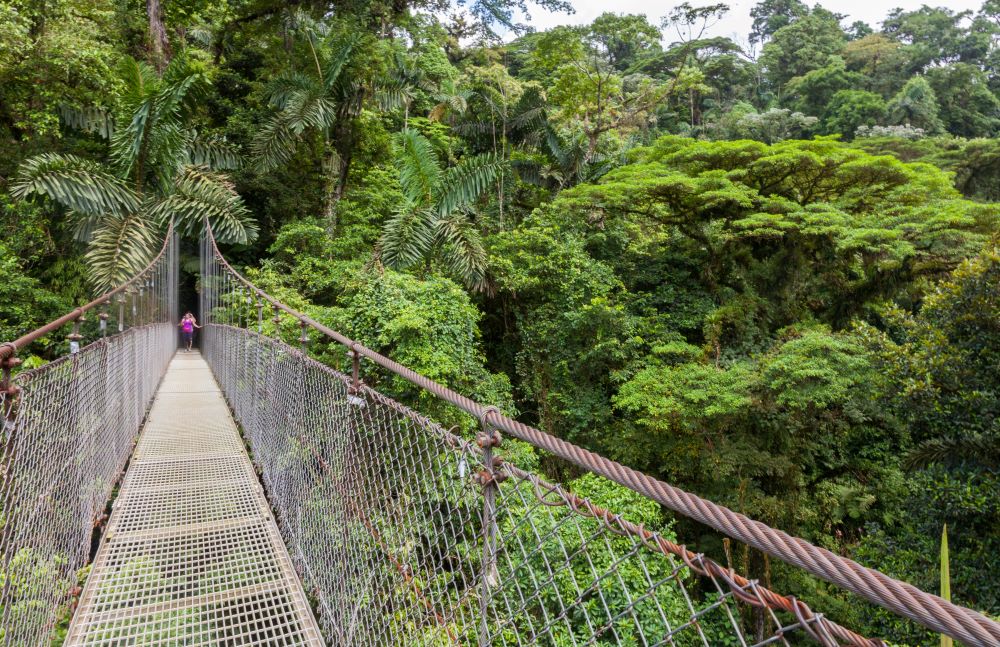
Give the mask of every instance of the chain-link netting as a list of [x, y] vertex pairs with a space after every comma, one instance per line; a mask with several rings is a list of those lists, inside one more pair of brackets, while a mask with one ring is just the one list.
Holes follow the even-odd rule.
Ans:
[[314, 602], [327, 642], [337, 645], [601, 645], [742, 646], [775, 644], [878, 645], [812, 612], [804, 603], [777, 594], [678, 544], [658, 505], [634, 491], [591, 474], [574, 479], [572, 491], [540, 476], [538, 460], [542, 452], [519, 442], [503, 441], [487, 421], [478, 435], [449, 429], [346, 375], [310, 358], [301, 350], [264, 334], [264, 306], [207, 248], [203, 250], [202, 299], [206, 320], [204, 352], [244, 432], [295, 566]]
[[[89, 323], [74, 322], [66, 343], [69, 354], [45, 365], [13, 375], [0, 390], [0, 551], [0, 644], [7, 646], [36, 646], [59, 637], [60, 626], [68, 620], [70, 603], [79, 583], [78, 572], [90, 559], [95, 528], [101, 521], [113, 489], [127, 463], [137, 433], [160, 378], [176, 346], [176, 244], [169, 239], [158, 259], [126, 288], [89, 314]], [[86, 344], [89, 333], [97, 339]]]

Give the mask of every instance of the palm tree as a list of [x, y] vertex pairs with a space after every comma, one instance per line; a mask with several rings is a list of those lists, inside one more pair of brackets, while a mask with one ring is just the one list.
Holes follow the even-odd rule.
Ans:
[[447, 271], [473, 289], [485, 289], [486, 254], [474, 222], [472, 206], [490, 187], [502, 171], [504, 163], [497, 155], [490, 153], [465, 158], [455, 166], [444, 168], [427, 137], [414, 130], [406, 129], [396, 135], [396, 160], [405, 201], [386, 223], [376, 250], [376, 258], [386, 266], [402, 269], [429, 262], [435, 255], [443, 262]]
[[86, 257], [94, 287], [100, 292], [123, 282], [146, 265], [154, 255], [160, 233], [171, 218], [180, 233], [189, 233], [198, 229], [206, 216], [224, 242], [249, 243], [257, 237], [257, 227], [231, 182], [218, 169], [233, 168], [239, 163], [236, 151], [224, 141], [202, 138], [186, 124], [208, 81], [202, 73], [190, 69], [183, 56], [173, 59], [160, 78], [151, 67], [128, 57], [121, 66], [124, 91], [113, 114], [97, 108], [63, 111], [68, 124], [110, 139], [111, 167], [76, 156], [46, 153], [25, 160], [19, 168], [11, 193], [20, 200], [34, 195], [47, 197], [67, 208], [75, 222], [78, 237], [90, 243]]
[[365, 70], [376, 72], [371, 78], [364, 79], [345, 72], [364, 49], [367, 58], [372, 56], [370, 48], [365, 49], [363, 33], [341, 24], [334, 32], [325, 22], [315, 21], [302, 11], [293, 15], [292, 27], [304, 34], [310, 57], [304, 71], [290, 70], [276, 77], [267, 88], [267, 100], [276, 112], [261, 129], [252, 145], [257, 167], [260, 171], [270, 171], [288, 163], [303, 140], [310, 135], [319, 135], [323, 142], [323, 172], [326, 179], [324, 206], [325, 218], [331, 231], [336, 227], [336, 205], [344, 191], [354, 143], [350, 123], [369, 101], [384, 112], [404, 108], [404, 128], [418, 89], [430, 94], [434, 89], [424, 73], [397, 51], [389, 56], [384, 70], [366, 60]]
[[617, 157], [596, 153], [589, 156], [587, 140], [581, 135], [574, 137], [562, 137], [547, 121], [542, 128], [543, 137], [540, 146], [540, 154], [530, 157], [517, 160], [512, 164], [520, 179], [524, 182], [556, 191], [586, 182], [595, 182], [618, 164], [624, 163], [624, 151]]
[[276, 77], [267, 88], [267, 101], [277, 112], [262, 128], [252, 144], [258, 171], [270, 171], [288, 163], [302, 140], [309, 134], [321, 134], [324, 143], [323, 168], [326, 184], [324, 212], [332, 230], [335, 223], [335, 206], [343, 190], [349, 162], [337, 147], [337, 140], [346, 123], [360, 114], [366, 91], [362, 84], [342, 73], [362, 43], [362, 34], [357, 31], [343, 30], [333, 35], [325, 23], [313, 21], [307, 14], [300, 12], [293, 16], [292, 27], [304, 32], [311, 56], [310, 64], [305, 72], [290, 70]]

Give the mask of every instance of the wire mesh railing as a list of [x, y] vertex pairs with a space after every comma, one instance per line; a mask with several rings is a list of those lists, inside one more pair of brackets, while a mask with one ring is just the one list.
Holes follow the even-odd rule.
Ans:
[[[989, 619], [538, 431], [456, 394], [274, 300], [238, 275], [219, 253], [209, 230], [202, 242], [202, 311], [205, 321], [204, 352], [246, 436], [296, 567], [314, 601], [328, 643], [359, 645], [772, 645], [880, 645], [882, 640], [866, 638], [812, 610], [802, 601], [776, 592], [680, 545], [662, 516], [661, 507], [689, 517], [908, 618], [972, 645], [1000, 645], [1000, 625]], [[480, 430], [474, 437], [443, 426], [360, 381], [361, 359], [416, 384], [478, 419]], [[348, 348], [352, 368], [349, 375], [308, 357], [307, 346], [311, 329]], [[561, 458], [587, 471], [565, 488], [542, 477], [536, 467], [540, 455]], [[280, 339], [281, 322], [291, 319], [302, 329], [298, 348]], [[508, 440], [500, 451], [500, 431], [528, 444]], [[614, 501], [614, 511], [593, 501]]]
[[[77, 571], [89, 562], [95, 528], [102, 522], [106, 506], [129, 458], [140, 424], [176, 345], [177, 275], [177, 245], [172, 231], [154, 261], [128, 283], [57, 320], [14, 341], [0, 345], [0, 423], [0, 644], [11, 647], [44, 645], [57, 638], [58, 626], [69, 619], [71, 601], [79, 583]], [[41, 338], [55, 334], [70, 325], [65, 356], [36, 368], [15, 373], [19, 353]]]

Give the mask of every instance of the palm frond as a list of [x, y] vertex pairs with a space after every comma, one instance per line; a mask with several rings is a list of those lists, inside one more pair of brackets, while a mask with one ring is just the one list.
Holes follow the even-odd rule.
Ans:
[[543, 175], [543, 167], [540, 161], [533, 159], [517, 159], [511, 161], [512, 168], [522, 182], [536, 186], [543, 187], [548, 186]]
[[121, 179], [105, 171], [99, 164], [75, 156], [46, 153], [25, 160], [19, 168], [10, 192], [16, 199], [24, 199], [33, 194], [45, 196], [78, 213], [93, 216], [133, 212], [139, 208], [138, 198], [124, 183]]
[[438, 219], [435, 224], [435, 241], [441, 248], [443, 260], [449, 273], [458, 278], [469, 287], [476, 290], [484, 290], [486, 286], [485, 282], [487, 258], [479, 233], [466, 213], [456, 211]]
[[331, 45], [331, 52], [325, 66], [324, 73], [324, 84], [327, 89], [331, 88], [337, 82], [344, 67], [348, 62], [354, 50], [361, 41], [361, 36], [360, 32], [352, 31], [347, 34], [341, 39]]
[[158, 113], [161, 118], [168, 114], [175, 115], [179, 120], [186, 113], [196, 107], [200, 100], [204, 98], [210, 84], [205, 74], [192, 68], [184, 56], [180, 55], [172, 59], [165, 70], [158, 89], [155, 95]]
[[134, 105], [144, 100], [148, 95], [151, 89], [155, 87], [159, 80], [156, 72], [149, 64], [137, 60], [127, 55], [119, 64], [119, 75], [124, 83], [124, 89], [121, 98], [127, 111], [131, 111]]
[[127, 281], [146, 266], [155, 254], [157, 235], [150, 223], [139, 213], [117, 213], [104, 218], [99, 227], [95, 230], [87, 253], [85, 257], [96, 291], [104, 292]]
[[65, 104], [60, 106], [59, 111], [60, 117], [64, 124], [72, 128], [88, 133], [97, 135], [105, 139], [110, 139], [114, 131], [114, 119], [109, 111], [101, 107], [93, 106], [82, 108], [77, 108]]
[[435, 98], [439, 103], [435, 105], [429, 113], [428, 118], [433, 121], [439, 121], [445, 118], [449, 113], [464, 114], [468, 108], [468, 102], [469, 92], [460, 92], [458, 93], [439, 93]]
[[187, 163], [196, 166], [204, 166], [216, 170], [238, 169], [241, 165], [242, 159], [238, 147], [221, 137], [201, 137], [195, 132], [189, 133], [187, 149]]
[[162, 191], [169, 191], [174, 177], [187, 161], [192, 135], [191, 131], [184, 129], [180, 122], [171, 119], [159, 123], [152, 131], [145, 145], [146, 169], [147, 173], [155, 178], [156, 184]]
[[434, 212], [408, 204], [388, 219], [384, 226], [382, 235], [376, 249], [376, 258], [386, 266], [398, 269], [404, 269], [417, 264], [426, 256], [434, 243]]
[[413, 88], [401, 80], [395, 79], [387, 79], [380, 82], [373, 92], [373, 99], [380, 110], [387, 112], [396, 110], [413, 102], [414, 97]]
[[280, 114], [285, 123], [286, 128], [294, 134], [299, 135], [309, 128], [326, 129], [335, 122], [337, 113], [337, 105], [327, 97], [315, 94], [300, 93], [290, 97], [284, 109]]
[[430, 141], [418, 131], [406, 129], [396, 135], [396, 165], [400, 174], [400, 182], [404, 193], [412, 203], [419, 205], [427, 204], [434, 195], [442, 176], [440, 164]]
[[495, 130], [497, 126], [494, 122], [486, 120], [471, 120], [469, 121], [462, 121], [453, 125], [452, 129], [455, 133], [465, 137], [474, 137], [478, 135], [487, 135]]
[[494, 154], [490, 153], [463, 159], [459, 164], [446, 170], [441, 181], [437, 199], [438, 214], [445, 216], [455, 210], [469, 205], [478, 200], [481, 196], [497, 178], [504, 168], [504, 161]]
[[230, 180], [223, 174], [203, 167], [189, 166], [182, 169], [175, 179], [172, 193], [150, 208], [150, 216], [162, 223], [172, 217], [178, 232], [191, 233], [199, 230], [205, 217], [210, 222], [218, 240], [224, 242], [246, 244], [256, 239], [258, 232], [258, 226]]
[[313, 96], [321, 94], [322, 89], [316, 79], [312, 76], [295, 71], [287, 71], [274, 78], [268, 85], [265, 92], [269, 105], [283, 110], [293, 98], [302, 94]]
[[989, 469], [994, 469], [1000, 466], [1000, 446], [995, 435], [981, 434], [973, 434], [963, 437], [930, 439], [922, 442], [910, 451], [904, 458], [903, 464], [906, 469], [911, 470], [927, 466], [934, 463], [943, 463], [949, 465], [967, 464], [980, 466]]
[[294, 154], [298, 141], [294, 134], [288, 129], [283, 118], [279, 114], [263, 125], [252, 142], [251, 149], [255, 160], [254, 164], [257, 169], [264, 172], [272, 170], [287, 163]]
[[150, 137], [146, 131], [152, 128], [155, 119], [155, 99], [151, 96], [135, 103], [128, 123], [116, 130], [111, 140], [111, 152], [117, 166], [123, 175], [128, 175], [143, 153], [144, 147], [148, 145]]

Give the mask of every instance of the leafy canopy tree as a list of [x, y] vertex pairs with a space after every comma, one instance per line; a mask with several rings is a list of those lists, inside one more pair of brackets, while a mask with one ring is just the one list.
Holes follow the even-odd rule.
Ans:
[[925, 5], [918, 9], [909, 12], [898, 9], [893, 10], [883, 23], [883, 32], [903, 44], [908, 64], [903, 70], [906, 75], [923, 73], [933, 66], [959, 61], [972, 63], [982, 61], [992, 46], [992, 42], [997, 31], [996, 25], [988, 21], [972, 20], [972, 10], [955, 12], [945, 7], [932, 7]]
[[926, 79], [920, 76], [916, 76], [909, 79], [903, 87], [888, 103], [886, 108], [888, 124], [893, 125], [908, 125], [922, 129], [928, 133], [938, 133], [944, 128], [940, 118], [936, 94]]
[[552, 108], [552, 120], [561, 126], [582, 131], [588, 140], [588, 156], [596, 155], [602, 136], [623, 137], [652, 125], [655, 109], [671, 91], [671, 84], [641, 73], [623, 74], [615, 66], [617, 53], [607, 47], [637, 31], [635, 21], [607, 20], [598, 19], [593, 25], [584, 27], [559, 27], [544, 33], [534, 41], [529, 58], [528, 73], [549, 78], [547, 94]]
[[101, 101], [115, 90], [114, 62], [117, 55], [112, 39], [107, 38], [115, 23], [115, 3], [110, 0], [57, 0], [43, 3], [3, 3], [0, 7], [0, 33], [4, 33], [4, 42], [0, 50], [0, 125], [17, 139], [57, 133], [59, 125], [58, 110], [59, 105], [85, 106]]
[[398, 210], [386, 223], [376, 250], [376, 258], [389, 267], [403, 269], [431, 260], [432, 256], [440, 258], [449, 273], [475, 289], [485, 289], [486, 256], [474, 219], [473, 205], [488, 189], [503, 169], [505, 163], [492, 153], [466, 157], [454, 166], [445, 168], [427, 137], [412, 129], [406, 129], [396, 136], [396, 162], [405, 200]]
[[753, 19], [750, 37], [750, 42], [754, 44], [761, 44], [770, 38], [780, 29], [809, 14], [809, 7], [799, 0], [762, 0], [751, 9], [750, 15]]
[[843, 50], [842, 55], [847, 65], [847, 69], [862, 74], [864, 89], [880, 94], [884, 98], [888, 98], [899, 88], [903, 81], [899, 72], [906, 62], [906, 55], [900, 43], [881, 33], [874, 33], [849, 42]]
[[843, 135], [844, 139], [852, 139], [858, 128], [864, 126], [871, 127], [883, 121], [886, 109], [885, 101], [878, 94], [861, 90], [840, 90], [833, 95], [825, 112], [823, 127], [826, 132], [832, 134], [839, 133]]
[[204, 73], [179, 56], [167, 67], [161, 79], [150, 66], [127, 57], [121, 66], [122, 93], [114, 99], [117, 106], [113, 114], [96, 108], [67, 112], [67, 122], [110, 139], [111, 171], [100, 163], [73, 155], [47, 153], [30, 158], [20, 165], [11, 193], [20, 200], [33, 195], [48, 197], [69, 209], [80, 237], [90, 242], [86, 257], [95, 289], [105, 290], [124, 281], [149, 262], [158, 248], [160, 233], [171, 218], [180, 233], [196, 231], [207, 217], [223, 242], [249, 243], [256, 237], [257, 227], [231, 182], [215, 169], [235, 167], [239, 160], [234, 149], [223, 141], [201, 138], [187, 123], [209, 83]]
[[946, 130], [953, 135], [970, 138], [981, 137], [993, 137], [1000, 129], [1000, 102], [989, 88], [987, 76], [978, 67], [965, 63], [955, 63], [950, 65], [929, 69], [926, 76], [929, 84], [933, 90], [939, 106], [939, 115]]
[[785, 89], [785, 98], [789, 107], [809, 115], [818, 116], [823, 115], [835, 94], [841, 91], [856, 88], [862, 85], [864, 79], [861, 74], [847, 70], [844, 59], [839, 56], [832, 56], [826, 66], [810, 71], [803, 76], [790, 80]]
[[[884, 395], [884, 407], [905, 423], [914, 443], [905, 454], [904, 466], [908, 468], [907, 491], [899, 523], [875, 526], [859, 547], [859, 553], [875, 567], [929, 589], [935, 586], [933, 564], [936, 531], [948, 523], [953, 587], [957, 602], [995, 614], [1000, 608], [1000, 587], [991, 575], [997, 569], [1000, 552], [1000, 408], [1000, 338], [1000, 250], [990, 244], [982, 253], [963, 263], [950, 277], [937, 285], [916, 314], [892, 307], [883, 312], [883, 331], [868, 325], [859, 327], [874, 355], [876, 370], [888, 377], [889, 390]], [[878, 613], [864, 619], [873, 625], [893, 628], [897, 621], [888, 614]], [[897, 634], [914, 644], [928, 641], [925, 634], [909, 635], [913, 628], [900, 627]]]
[[781, 91], [791, 79], [802, 76], [811, 71], [828, 65], [832, 56], [841, 52], [846, 42], [846, 38], [836, 16], [828, 11], [818, 8], [809, 14], [778, 30], [764, 47], [760, 59], [760, 64], [765, 67], [767, 77], [776, 91]]

